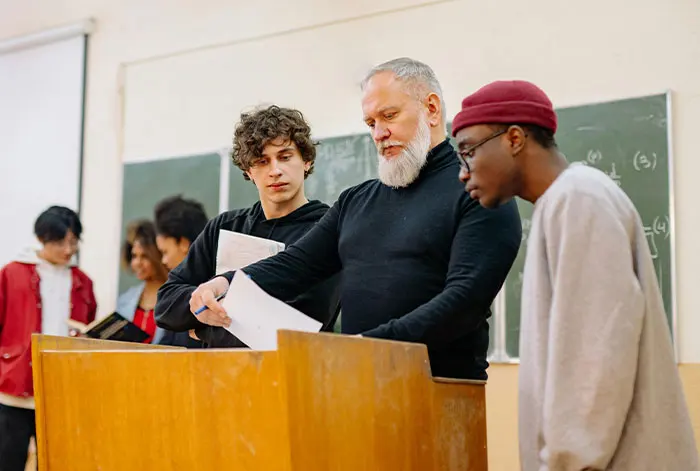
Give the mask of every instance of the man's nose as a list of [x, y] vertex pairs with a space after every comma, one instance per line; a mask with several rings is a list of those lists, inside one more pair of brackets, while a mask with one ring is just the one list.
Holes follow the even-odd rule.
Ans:
[[464, 183], [467, 183], [470, 178], [470, 173], [468, 169], [466, 167], [462, 166], [460, 169], [459, 176], [460, 181]]
[[388, 138], [391, 134], [388, 127], [382, 125], [377, 123], [373, 129], [373, 138], [375, 142], [379, 142], [383, 140]]

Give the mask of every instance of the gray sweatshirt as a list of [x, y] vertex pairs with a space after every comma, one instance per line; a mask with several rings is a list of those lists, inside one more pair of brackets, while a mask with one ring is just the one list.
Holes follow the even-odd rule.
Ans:
[[521, 323], [519, 385], [519, 426], [521, 465], [524, 471], [624, 470], [629, 471], [698, 471], [698, 456], [690, 420], [675, 360], [666, 316], [642, 222], [633, 204], [622, 190], [601, 171], [581, 165], [572, 165], [561, 174], [535, 205], [525, 264]]

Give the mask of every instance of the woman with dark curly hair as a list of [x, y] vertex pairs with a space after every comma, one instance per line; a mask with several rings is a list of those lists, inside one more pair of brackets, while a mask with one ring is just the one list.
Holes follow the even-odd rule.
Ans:
[[150, 221], [140, 220], [131, 223], [127, 229], [126, 239], [123, 245], [122, 252], [123, 264], [142, 282], [122, 293], [118, 298], [116, 311], [150, 335], [144, 343], [158, 344], [165, 333], [162, 329], [157, 328], [154, 313], [158, 290], [167, 279], [168, 273], [166, 267], [161, 263], [162, 255], [156, 244], [156, 233], [154, 224]]
[[[289, 245], [297, 241], [319, 221], [330, 207], [319, 201], [308, 201], [304, 189], [305, 179], [313, 172], [316, 155], [316, 144], [311, 137], [311, 130], [300, 111], [273, 106], [242, 114], [234, 132], [232, 161], [241, 171], [245, 180], [252, 181], [257, 189], [260, 200], [251, 207], [226, 212], [210, 221], [190, 249], [187, 258], [171, 272], [168, 282], [161, 289], [156, 310], [158, 325], [168, 330], [181, 331], [196, 329], [195, 335], [213, 347], [243, 347], [243, 343], [222, 327], [204, 326], [189, 311], [189, 297], [196, 286], [215, 276], [219, 234], [220, 230], [233, 231], [276, 241]], [[339, 277], [335, 276], [313, 287], [294, 299], [285, 300], [298, 310], [323, 323], [323, 330], [332, 330], [339, 311]]]

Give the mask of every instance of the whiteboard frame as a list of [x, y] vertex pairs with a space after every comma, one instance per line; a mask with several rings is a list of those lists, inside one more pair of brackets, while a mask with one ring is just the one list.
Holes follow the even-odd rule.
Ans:
[[94, 31], [95, 23], [94, 19], [89, 18], [81, 21], [34, 33], [10, 38], [0, 41], [0, 54], [16, 52], [21, 50], [40, 46], [81, 35], [89, 36]]

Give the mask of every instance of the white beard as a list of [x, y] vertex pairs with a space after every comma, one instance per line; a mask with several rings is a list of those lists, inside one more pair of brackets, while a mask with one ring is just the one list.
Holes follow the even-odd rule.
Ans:
[[379, 179], [382, 183], [395, 189], [406, 187], [415, 181], [426, 163], [431, 140], [429, 125], [425, 116], [421, 116], [415, 137], [405, 147], [399, 155], [390, 159], [386, 159], [381, 152], [386, 148], [393, 145], [402, 145], [402, 142], [392, 141], [383, 141], [378, 149], [378, 175]]

